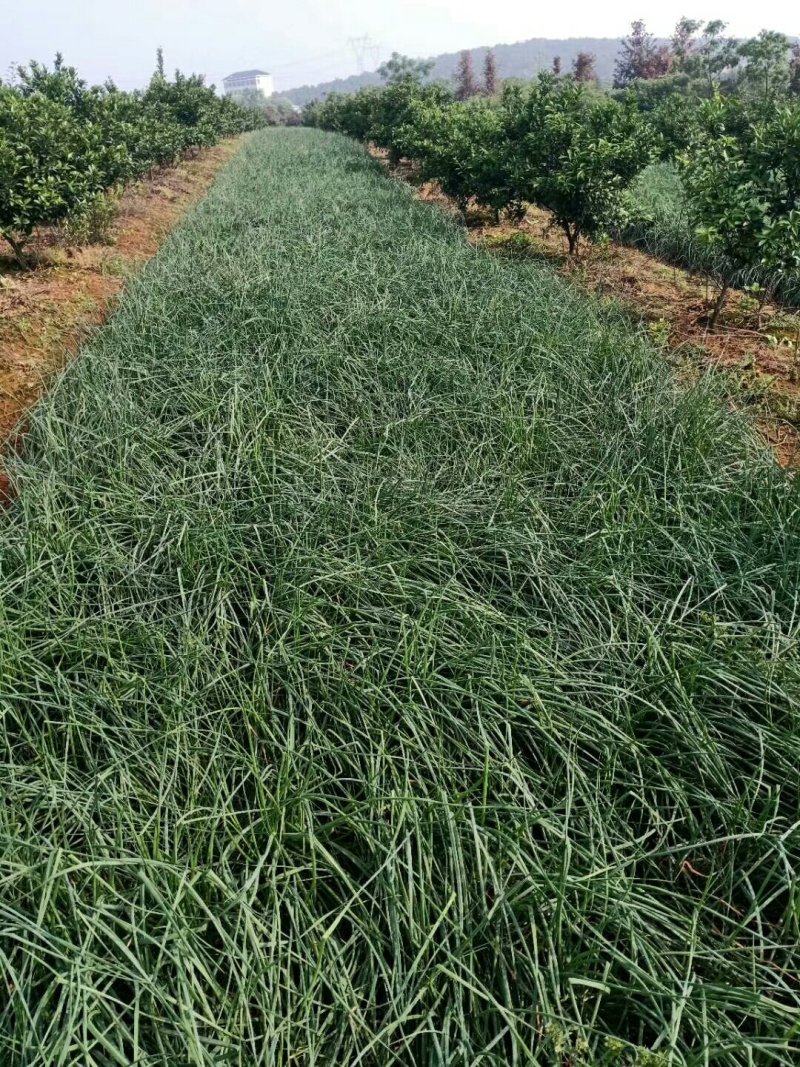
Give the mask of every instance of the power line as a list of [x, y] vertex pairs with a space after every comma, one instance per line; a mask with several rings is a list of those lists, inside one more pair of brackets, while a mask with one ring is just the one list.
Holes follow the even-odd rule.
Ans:
[[305, 66], [331, 58], [340, 57], [349, 54], [351, 50], [348, 47], [335, 51], [286, 62], [280, 64], [272, 65], [272, 71], [289, 67]]
[[277, 73], [283, 80], [287, 77], [304, 77], [302, 72], [309, 71], [309, 77], [313, 77], [316, 81], [324, 81], [326, 73], [324, 69], [320, 70], [320, 65], [325, 61], [341, 60], [348, 55], [355, 55], [358, 74], [364, 74], [368, 69], [373, 70], [377, 68], [382, 54], [382, 46], [367, 35], [348, 39], [348, 47], [303, 58], [270, 65], [270, 73]]

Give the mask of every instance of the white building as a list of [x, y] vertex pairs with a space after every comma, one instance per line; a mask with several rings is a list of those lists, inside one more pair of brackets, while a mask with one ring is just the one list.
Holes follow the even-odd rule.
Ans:
[[230, 96], [254, 91], [262, 94], [265, 98], [271, 96], [274, 91], [274, 83], [272, 75], [261, 70], [249, 70], [234, 73], [223, 79], [223, 83], [225, 95]]

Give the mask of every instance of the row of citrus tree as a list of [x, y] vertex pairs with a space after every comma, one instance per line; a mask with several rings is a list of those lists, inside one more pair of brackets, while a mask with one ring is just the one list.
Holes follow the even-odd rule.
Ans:
[[103, 191], [144, 175], [156, 167], [171, 165], [187, 154], [217, 142], [220, 138], [245, 131], [263, 123], [260, 113], [218, 96], [199, 76], [176, 73], [173, 81], [167, 79], [160, 65], [146, 91], [122, 92], [110, 82], [101, 87], [87, 85], [72, 67], [65, 66], [58, 56], [53, 70], [36, 63], [18, 70], [14, 85], [0, 85], [0, 232], [24, 265], [24, 248], [36, 226], [51, 224], [81, 210]]
[[407, 80], [345, 96], [331, 96], [306, 108], [305, 123], [365, 140], [387, 150], [392, 161], [410, 160], [423, 180], [434, 180], [465, 210], [470, 203], [519, 216], [528, 202], [547, 210], [566, 237], [570, 252], [576, 254], [581, 240], [621, 230], [630, 209], [626, 190], [639, 172], [656, 159], [676, 158], [681, 165], [694, 226], [719, 265], [720, 294], [713, 321], [720, 311], [730, 284], [757, 275], [773, 290], [800, 273], [800, 105], [787, 101], [764, 108], [736, 96], [699, 100], [668, 96], [655, 107], [644, 109], [634, 93], [618, 99], [568, 78], [542, 75], [530, 85], [508, 84], [498, 98], [456, 101], [446, 86]]

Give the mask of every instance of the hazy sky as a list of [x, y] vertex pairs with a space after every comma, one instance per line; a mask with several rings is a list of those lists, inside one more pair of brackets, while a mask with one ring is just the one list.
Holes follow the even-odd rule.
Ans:
[[88, 80], [99, 82], [110, 76], [124, 89], [144, 85], [153, 67], [156, 46], [163, 45], [167, 67], [202, 72], [219, 85], [222, 76], [241, 68], [260, 67], [273, 73], [279, 89], [355, 73], [357, 66], [350, 38], [368, 35], [375, 49], [367, 59], [384, 59], [393, 49], [419, 56], [487, 44], [508, 43], [532, 37], [621, 36], [634, 18], [643, 17], [654, 34], [667, 35], [680, 15], [726, 19], [734, 36], [754, 35], [762, 28], [778, 29], [790, 35], [800, 35], [800, 3], [795, 0], [726, 0], [714, 6], [696, 8], [687, 0], [586, 0], [539, 4], [521, 0], [275, 0], [0, 0], [0, 77], [13, 64], [35, 58], [49, 61], [58, 49]]

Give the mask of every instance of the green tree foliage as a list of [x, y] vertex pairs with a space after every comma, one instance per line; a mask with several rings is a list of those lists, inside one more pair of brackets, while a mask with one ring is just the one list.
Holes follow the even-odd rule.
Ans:
[[720, 20], [703, 21], [683, 17], [677, 24], [671, 40], [671, 67], [673, 71], [685, 73], [703, 82], [707, 89], [712, 91], [724, 75], [730, 73], [739, 63], [738, 45], [735, 41], [725, 36], [726, 23]]
[[740, 57], [747, 58], [757, 83], [770, 74], [769, 57], [778, 53], [778, 36], [763, 35], [737, 58], [724, 35], [724, 23], [681, 20], [674, 36], [675, 69], [666, 77], [638, 79], [614, 94], [599, 93], [580, 78], [542, 75], [532, 84], [509, 83], [499, 98], [456, 100], [440, 85], [423, 85], [403, 78], [383, 88], [366, 90], [352, 96], [331, 97], [307, 110], [306, 122], [370, 141], [387, 150], [392, 161], [412, 160], [423, 177], [436, 180], [464, 211], [472, 203], [515, 213], [526, 203], [534, 203], [551, 212], [555, 224], [564, 232], [571, 252], [576, 253], [583, 238], [622, 230], [636, 210], [626, 191], [635, 177], [653, 159], [672, 161], [681, 155], [686, 186], [686, 234], [721, 280], [754, 279], [789, 293], [800, 283], [797, 175], [800, 146], [794, 141], [800, 109], [789, 101], [764, 109], [758, 92], [723, 96], [717, 83], [724, 78], [727, 93], [735, 87], [728, 75]]
[[[737, 43], [724, 36], [725, 23], [718, 20], [705, 23], [684, 17], [677, 23], [669, 48], [669, 72], [656, 77], [648, 75], [625, 81], [625, 86], [614, 93], [615, 98], [622, 102], [634, 102], [659, 138], [661, 156], [669, 161], [688, 146], [696, 123], [699, 101], [711, 97], [724, 83], [728, 91], [732, 88], [734, 70], [740, 62]], [[641, 41], [648, 37], [642, 29], [634, 35], [640, 43], [635, 51], [639, 56], [657, 48], [651, 40], [651, 48]], [[646, 71], [647, 63], [636, 61], [637, 69]]]
[[687, 147], [693, 137], [697, 118], [697, 100], [681, 92], [671, 92], [654, 99], [652, 108], [645, 110], [645, 118], [657, 138], [658, 151], [661, 158], [665, 160], [674, 160], [677, 155]]
[[324, 100], [307, 105], [303, 112], [303, 124], [342, 133], [372, 143], [388, 152], [390, 161], [395, 164], [404, 158], [418, 158], [418, 147], [423, 133], [418, 123], [427, 110], [443, 108], [452, 103], [453, 97], [449, 88], [437, 83], [423, 85], [418, 81], [402, 78], [389, 83], [383, 88], [367, 88], [353, 94], [331, 94]]
[[413, 120], [415, 110], [418, 105], [436, 107], [452, 103], [452, 95], [448, 89], [439, 85], [422, 86], [408, 81], [396, 83], [370, 97], [370, 116], [369, 139], [382, 148], [388, 150], [390, 160], [394, 165], [404, 158], [414, 158], [414, 150], [417, 136]]
[[24, 265], [24, 246], [37, 225], [55, 222], [79, 206], [100, 181], [90, 158], [89, 141], [72, 111], [64, 104], [40, 94], [24, 95], [4, 86], [0, 91], [0, 233], [11, 246], [19, 262]]
[[323, 101], [317, 101], [305, 108], [303, 114], [305, 124], [342, 133], [361, 140], [375, 139], [374, 124], [374, 115], [379, 99], [392, 93], [398, 96], [405, 83], [398, 83], [390, 90], [366, 89], [354, 94], [331, 94]]
[[260, 107], [265, 118], [266, 125], [273, 126], [299, 124], [298, 110], [286, 96], [272, 96]]
[[435, 99], [418, 97], [411, 103], [405, 137], [413, 157], [420, 162], [423, 178], [437, 180], [444, 192], [455, 200], [463, 212], [472, 199], [498, 212], [518, 198], [507, 162], [508, 144], [505, 134], [503, 111], [481, 98], [444, 106]]
[[394, 84], [402, 82], [409, 82], [420, 83], [427, 78], [433, 67], [433, 61], [415, 59], [393, 51], [389, 60], [378, 68], [378, 73], [382, 80], [388, 84]]
[[624, 188], [652, 157], [656, 139], [635, 106], [622, 104], [590, 90], [574, 80], [542, 75], [532, 86], [508, 85], [497, 103], [481, 99], [454, 102], [446, 90], [438, 85], [423, 86], [406, 80], [380, 90], [366, 90], [349, 97], [331, 97], [306, 111], [307, 123], [356, 136], [387, 149], [392, 162], [406, 157], [419, 163], [424, 177], [437, 180], [464, 210], [472, 199], [499, 212], [506, 207], [515, 212], [524, 201], [535, 202], [553, 213], [554, 221], [565, 232], [571, 253], [576, 253], [582, 236], [592, 237], [618, 223], [624, 208]]
[[93, 110], [93, 103], [102, 91], [96, 88], [90, 89], [86, 81], [80, 78], [75, 67], [65, 66], [61, 52], [57, 52], [52, 71], [44, 64], [33, 61], [27, 66], [22, 65], [16, 66], [16, 90], [23, 97], [43, 96], [52, 101], [67, 106], [76, 117], [89, 117]]
[[724, 79], [730, 76], [740, 63], [740, 59], [737, 43], [732, 39], [725, 36], [726, 23], [721, 20], [713, 20], [697, 27], [700, 32], [689, 40], [677, 63], [678, 69], [700, 82], [705, 92], [710, 96]]
[[220, 138], [263, 124], [263, 117], [215, 94], [200, 76], [177, 73], [172, 83], [163, 76], [163, 56], [159, 54], [157, 70], [145, 92], [122, 93], [110, 82], [101, 87], [87, 85], [73, 67], [65, 65], [59, 53], [52, 68], [36, 62], [17, 69], [17, 84], [0, 88], [0, 232], [22, 262], [24, 246], [36, 226], [53, 223], [86, 204], [105, 189], [141, 175], [156, 167], [173, 163], [184, 154], [214, 143]]
[[624, 191], [635, 176], [653, 157], [654, 141], [636, 108], [590, 92], [578, 82], [542, 75], [529, 91], [512, 87], [504, 93], [508, 139], [521, 199], [533, 202], [552, 212], [555, 223], [564, 231], [571, 255], [577, 253], [581, 237], [594, 237], [620, 223], [624, 208]]
[[780, 96], [785, 94], [789, 88], [789, 39], [781, 33], [764, 30], [756, 37], [743, 43], [738, 50], [738, 55], [746, 61], [742, 77], [743, 87], [749, 90], [762, 105], [770, 105]]
[[665, 159], [674, 159], [675, 155], [687, 147], [698, 111], [698, 97], [693, 93], [690, 76], [684, 72], [677, 72], [658, 79], [637, 81], [624, 89], [616, 91], [612, 94], [615, 99], [624, 104], [636, 107], [642, 115], [651, 131], [656, 135], [659, 154]]
[[731, 279], [752, 274], [768, 277], [772, 288], [800, 271], [800, 107], [785, 105], [775, 107], [764, 117], [748, 115], [745, 105], [739, 100], [718, 98], [708, 104], [695, 140], [682, 161], [691, 214], [698, 235], [720, 261], [720, 293], [712, 318], [713, 327], [722, 309]]

